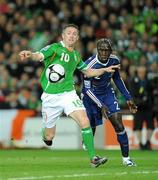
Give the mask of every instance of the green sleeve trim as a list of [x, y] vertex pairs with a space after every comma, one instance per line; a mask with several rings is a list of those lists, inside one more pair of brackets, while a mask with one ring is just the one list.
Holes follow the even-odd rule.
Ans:
[[81, 70], [85, 70], [88, 69], [87, 64], [86, 64], [82, 61], [81, 60], [77, 67], [77, 69]]

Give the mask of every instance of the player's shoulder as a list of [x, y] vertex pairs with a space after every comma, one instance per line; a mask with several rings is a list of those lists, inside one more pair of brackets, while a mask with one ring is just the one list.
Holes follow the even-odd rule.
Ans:
[[75, 54], [80, 57], [81, 57], [81, 55], [79, 51], [75, 49], [74, 50]]
[[60, 42], [58, 42], [50, 44], [50, 48], [62, 48], [63, 47]]
[[94, 56], [89, 57], [85, 62], [89, 67], [95, 64], [97, 61], [96, 55], [92, 55]]
[[56, 48], [60, 46], [60, 44], [58, 43], [54, 43], [47, 45], [40, 50], [43, 51], [48, 51], [48, 50]]
[[60, 42], [56, 42], [58, 43], [52, 43], [51, 46], [54, 47], [58, 48], [59, 47], [63, 47]]
[[[80, 52], [75, 49], [73, 50], [74, 54], [73, 52], [75, 60], [75, 61], [79, 62], [77, 63], [83, 62]], [[71, 52], [70, 51], [70, 53], [71, 53]]]
[[117, 55], [113, 54], [111, 54], [109, 58], [111, 59], [109, 60], [111, 60], [116, 64], [120, 64], [120, 59]]

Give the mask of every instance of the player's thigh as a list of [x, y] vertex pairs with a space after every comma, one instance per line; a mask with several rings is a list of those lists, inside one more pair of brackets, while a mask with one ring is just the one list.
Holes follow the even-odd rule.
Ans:
[[87, 114], [91, 127], [95, 127], [103, 124], [102, 115], [100, 111], [98, 113], [94, 113], [91, 111], [92, 112], [87, 112], [86, 110]]
[[63, 110], [62, 106], [60, 106], [60, 99], [58, 102], [57, 99], [58, 99], [57, 96], [50, 96], [52, 95], [48, 96], [47, 97], [42, 99], [42, 113], [43, 127], [46, 128], [53, 128], [56, 124], [57, 120], [59, 119], [61, 114], [62, 114]]
[[101, 107], [100, 109], [95, 103], [91, 102], [87, 103], [88, 101], [85, 100], [87, 99], [83, 99], [83, 102], [85, 106], [88, 118], [90, 122], [91, 127], [95, 127], [103, 124], [102, 119]]
[[63, 94], [65, 95], [62, 97], [62, 104], [64, 105], [62, 105], [64, 109], [65, 114], [68, 115], [74, 111], [79, 110], [85, 110], [85, 108], [82, 101], [76, 93], [75, 91], [71, 91]]
[[97, 112], [99, 113], [94, 113], [90, 115], [90, 117], [89, 119], [89, 115], [88, 117], [90, 122], [91, 127], [95, 127], [103, 124], [102, 116], [101, 112]]
[[115, 93], [109, 92], [108, 93], [104, 99], [103, 100], [104, 104], [108, 107], [108, 112], [107, 113], [110, 118], [110, 115], [120, 111], [120, 107], [117, 99], [116, 98]]
[[72, 112], [68, 115], [73, 118], [81, 128], [86, 128], [90, 126], [89, 120], [85, 110], [76, 110]]
[[47, 109], [42, 108], [42, 119], [43, 127], [47, 128], [51, 128], [55, 126], [57, 121], [58, 121], [62, 112], [61, 108], [59, 107], [55, 108], [45, 108]]
[[82, 101], [78, 96], [75, 91], [70, 91], [72, 92], [65, 92], [62, 98], [62, 102], [65, 114], [68, 116], [71, 116], [79, 125], [81, 127], [89, 126], [89, 121], [86, 113], [85, 108]]

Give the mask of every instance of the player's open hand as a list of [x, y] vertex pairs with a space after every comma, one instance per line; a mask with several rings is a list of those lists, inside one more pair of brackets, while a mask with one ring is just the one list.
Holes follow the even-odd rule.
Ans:
[[134, 102], [133, 100], [129, 100], [128, 102], [127, 100], [127, 104], [129, 108], [131, 113], [136, 113], [137, 111], [137, 107]]
[[102, 116], [106, 119], [108, 119], [107, 113], [108, 111], [108, 107], [104, 105], [104, 106], [101, 107]]
[[32, 57], [32, 52], [31, 51], [23, 50], [25, 51], [21, 51], [19, 54], [20, 58], [22, 61]]
[[106, 68], [105, 67], [105, 71], [111, 73], [115, 72], [116, 69], [120, 69], [120, 64], [116, 65], [112, 65]]

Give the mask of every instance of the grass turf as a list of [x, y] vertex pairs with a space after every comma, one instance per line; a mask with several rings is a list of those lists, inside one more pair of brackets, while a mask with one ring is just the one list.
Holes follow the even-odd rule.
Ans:
[[86, 152], [82, 151], [74, 151], [70, 150], [65, 151], [53, 150], [38, 150], [0, 150], [0, 180], [41, 180], [39, 179], [48, 180], [103, 180], [101, 179], [112, 180], [116, 179], [118, 180], [124, 180], [126, 179], [131, 180], [135, 180], [139, 179], [146, 180], [150, 179], [154, 180], [158, 179], [158, 151], [131, 151], [130, 155], [137, 165], [137, 167], [124, 167], [122, 164], [120, 152], [119, 150], [98, 150], [97, 154], [104, 156], [106, 155], [109, 159], [106, 164], [97, 168], [91, 168], [89, 164], [89, 160]]

